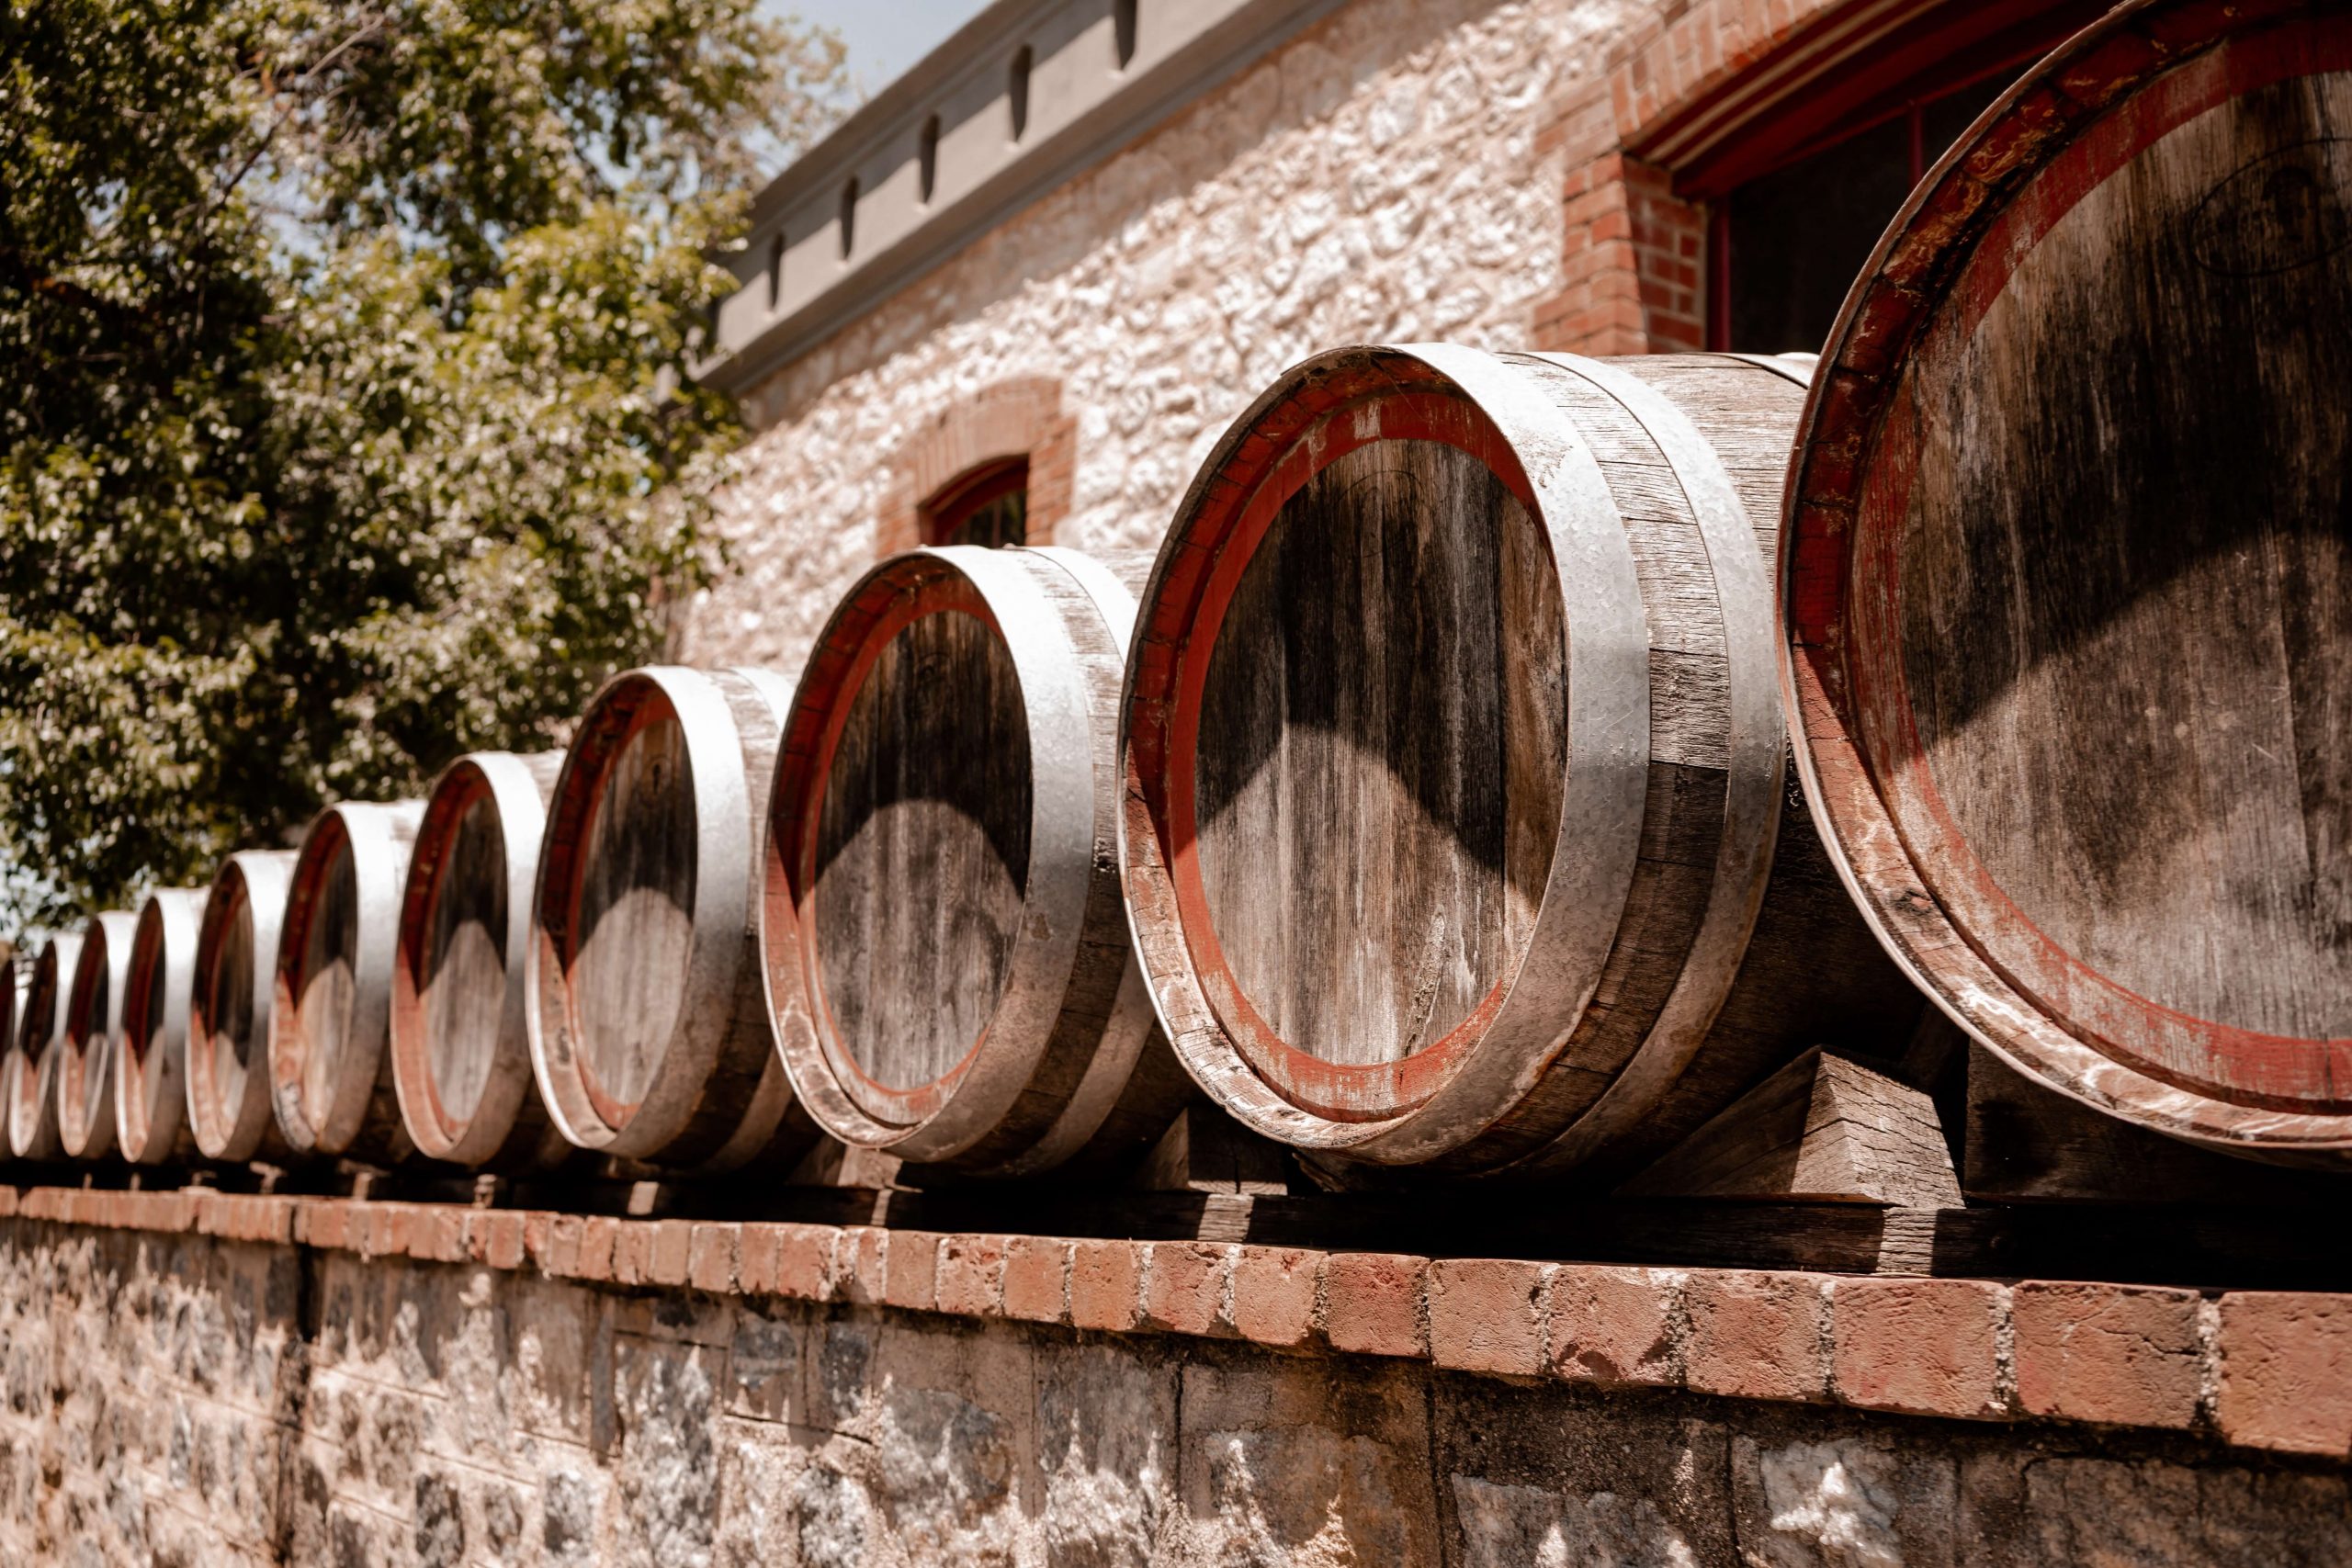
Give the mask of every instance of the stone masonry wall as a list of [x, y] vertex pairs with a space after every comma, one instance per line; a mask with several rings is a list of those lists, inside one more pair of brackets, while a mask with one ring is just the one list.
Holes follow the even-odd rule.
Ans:
[[0, 1560], [14, 1563], [645, 1564], [1178, 1564], [1909, 1568], [1964, 1564], [2336, 1564], [2352, 1560], [2352, 1302], [2344, 1298], [1457, 1261], [1207, 1246], [926, 1235], [811, 1225], [626, 1221], [345, 1201], [0, 1190]]
[[1067, 503], [1054, 497], [1054, 542], [1086, 548], [1155, 546], [1208, 445], [1283, 368], [1319, 349], [1354, 342], [1446, 339], [1492, 346], [1530, 347], [1539, 309], [1563, 310], [1563, 193], [1574, 150], [1552, 134], [1565, 102], [1607, 101], [1611, 50], [1657, 23], [1657, 0], [1360, 0], [1043, 200], [760, 386], [744, 400], [756, 437], [724, 520], [736, 570], [690, 613], [679, 653], [693, 662], [757, 662], [797, 671], [831, 606], [882, 542], [905, 543], [903, 471], [941, 423], [1001, 383], [1056, 382], [1076, 436]]

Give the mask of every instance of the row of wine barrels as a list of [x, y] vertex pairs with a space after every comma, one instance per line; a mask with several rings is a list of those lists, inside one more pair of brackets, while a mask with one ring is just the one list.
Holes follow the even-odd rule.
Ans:
[[1164, 1133], [1192, 1089], [1158, 1029], [1132, 958], [1116, 869], [1116, 704], [1148, 553], [1088, 558], [1068, 550], [957, 547], [891, 557], [854, 585], [821, 634], [797, 688], [772, 794], [763, 899], [762, 947], [778, 1046], [802, 1102], [820, 1127], [842, 1140], [957, 1170], [1009, 1177], [1136, 1153]]
[[1122, 711], [1123, 861], [1136, 950], [1175, 1047], [1199, 1083], [1245, 1124], [1341, 1168], [1410, 1165], [1442, 1172], [1617, 1170], [1661, 1150], [1796, 1052], [1822, 1043], [1883, 1049], [1914, 1028], [1921, 1004], [1845, 898], [1785, 778], [1770, 564], [1787, 454], [1805, 392], [1803, 363], [1717, 355], [1601, 360], [1430, 345], [1333, 351], [1289, 371], [1215, 447], [1182, 506], [1147, 589]]
[[58, 1045], [43, 1064], [56, 1101], [61, 1152], [72, 1159], [96, 1159], [113, 1153], [117, 1144], [117, 1111], [113, 1082], [126, 979], [137, 916], [130, 911], [106, 911], [87, 921], [67, 998], [65, 1027]]
[[526, 961], [526, 1022], [536, 1077], [554, 1121], [571, 1144], [607, 1156], [712, 1172], [797, 1160], [815, 1143], [816, 1130], [797, 1106], [775, 1050], [761, 987], [756, 882], [778, 739], [793, 697], [789, 682], [767, 671], [647, 667], [610, 682], [590, 703], [550, 799]]
[[1799, 440], [1781, 570], [1789, 692], [1801, 771], [1837, 863], [1888, 948], [1954, 1020], [2027, 1076], [2107, 1112], [2214, 1149], [2321, 1165], [2352, 1162], [2352, 516], [2345, 483], [2352, 411], [2352, 29], [2342, 4], [2134, 0], [2057, 51], [1995, 105], [1913, 193], [1844, 305]]
[[390, 1045], [394, 1085], [408, 1134], [423, 1156], [469, 1167], [510, 1170], [545, 1169], [564, 1162], [573, 1149], [548, 1115], [533, 1078], [526, 1016], [525, 962], [547, 807], [561, 767], [562, 753], [482, 752], [462, 757], [441, 774], [428, 798], [413, 852], [393, 961]]
[[297, 1156], [325, 1156], [389, 1166], [413, 1153], [393, 1089], [388, 1044], [394, 953], [410, 853], [424, 810], [422, 800], [385, 804], [345, 803], [329, 808], [312, 821], [291, 872], [277, 953], [268, 1038], [268, 1073], [279, 1130]]
[[230, 854], [215, 878], [202, 918], [191, 981], [187, 1060], [187, 1108], [193, 1139], [205, 1157], [226, 1161], [283, 1158], [288, 1148], [274, 1114], [268, 1064], [276, 981], [275, 964], [297, 852], [247, 851]]
[[186, 1050], [198, 942], [207, 898], [205, 889], [161, 889], [149, 896], [141, 908], [131, 942], [122, 1002], [119, 1052], [114, 1072], [118, 1144], [122, 1156], [132, 1164], [155, 1165], [179, 1160], [194, 1149], [187, 1115]]
[[33, 1161], [55, 1159], [62, 1152], [53, 1076], [55, 1056], [65, 1032], [67, 994], [81, 954], [82, 932], [59, 933], [46, 941], [36, 958], [17, 1026], [17, 1047], [5, 1062], [5, 1094], [10, 1151], [17, 1159]]

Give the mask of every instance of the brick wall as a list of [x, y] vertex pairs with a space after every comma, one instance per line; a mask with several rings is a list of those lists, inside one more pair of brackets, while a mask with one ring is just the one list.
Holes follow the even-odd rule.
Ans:
[[2316, 1564], [2352, 1561], [2352, 1299], [2317, 1295], [1623, 1268], [779, 1224], [627, 1220], [344, 1201], [0, 1189], [0, 1559], [15, 1562], [510, 1563], [1560, 1563], [1860, 1565], [2067, 1562]]

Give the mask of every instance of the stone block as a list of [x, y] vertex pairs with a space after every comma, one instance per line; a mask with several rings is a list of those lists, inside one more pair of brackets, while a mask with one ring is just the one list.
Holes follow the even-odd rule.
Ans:
[[1838, 1279], [1831, 1288], [1835, 1341], [1833, 1365], [1838, 1396], [1847, 1403], [1869, 1408], [1954, 1417], [1994, 1418], [2007, 1414], [2008, 1400], [2002, 1384], [2000, 1342], [2008, 1310], [2007, 1291], [1997, 1284], [1966, 1279]]
[[1428, 1333], [1422, 1315], [1422, 1289], [1428, 1260], [1400, 1254], [1336, 1253], [1325, 1257], [1320, 1294], [1323, 1335], [1333, 1348], [1349, 1352], [1401, 1357], [1426, 1357], [1429, 1353]]
[[1304, 1249], [1243, 1246], [1233, 1261], [1230, 1291], [1231, 1316], [1235, 1331], [1245, 1339], [1273, 1348], [1290, 1349], [1306, 1348], [1316, 1335], [1317, 1297], [1324, 1254]]
[[1007, 1317], [1052, 1324], [1068, 1323], [1071, 1244], [1054, 1238], [1015, 1235], [1007, 1241], [1003, 1282], [1003, 1310]]
[[1072, 1244], [1069, 1292], [1069, 1321], [1075, 1327], [1125, 1331], [1137, 1327], [1141, 1319], [1141, 1265], [1139, 1243], [1086, 1240]]
[[1828, 1397], [1828, 1318], [1824, 1279], [1814, 1275], [1747, 1270], [1693, 1270], [1684, 1290], [1688, 1318], [1683, 1382], [1694, 1391], [1730, 1396], [1772, 1400], [1817, 1401]]
[[1145, 1245], [1144, 1326], [1160, 1331], [1202, 1336], [1227, 1331], [1226, 1295], [1238, 1247], [1226, 1244], [1201, 1242], [1160, 1242]]
[[1689, 1276], [1683, 1271], [1631, 1267], [1561, 1264], [1554, 1272], [1551, 1294], [1550, 1355], [1553, 1371], [1569, 1381], [1611, 1387], [1678, 1385], [1683, 1376], [1683, 1348], [1679, 1332]]
[[2220, 1299], [2215, 1418], [2225, 1439], [2240, 1446], [2341, 1458], [2352, 1450], [2352, 1296], [2298, 1292], [2234, 1292]]
[[1515, 1260], [1447, 1259], [1429, 1265], [1426, 1296], [1430, 1355], [1438, 1365], [1457, 1370], [1532, 1378], [1545, 1371], [1551, 1265]]

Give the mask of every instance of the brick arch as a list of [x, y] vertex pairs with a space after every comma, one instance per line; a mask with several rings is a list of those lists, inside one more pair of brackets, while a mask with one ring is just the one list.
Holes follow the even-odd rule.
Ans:
[[985, 463], [1025, 456], [1028, 461], [1027, 530], [1030, 544], [1050, 544], [1070, 511], [1073, 492], [1076, 420], [1063, 412], [1061, 383], [1048, 378], [1016, 378], [994, 383], [971, 397], [959, 400], [909, 437], [886, 461], [890, 477], [876, 536], [877, 554], [888, 555], [922, 544], [922, 507], [958, 478]]

